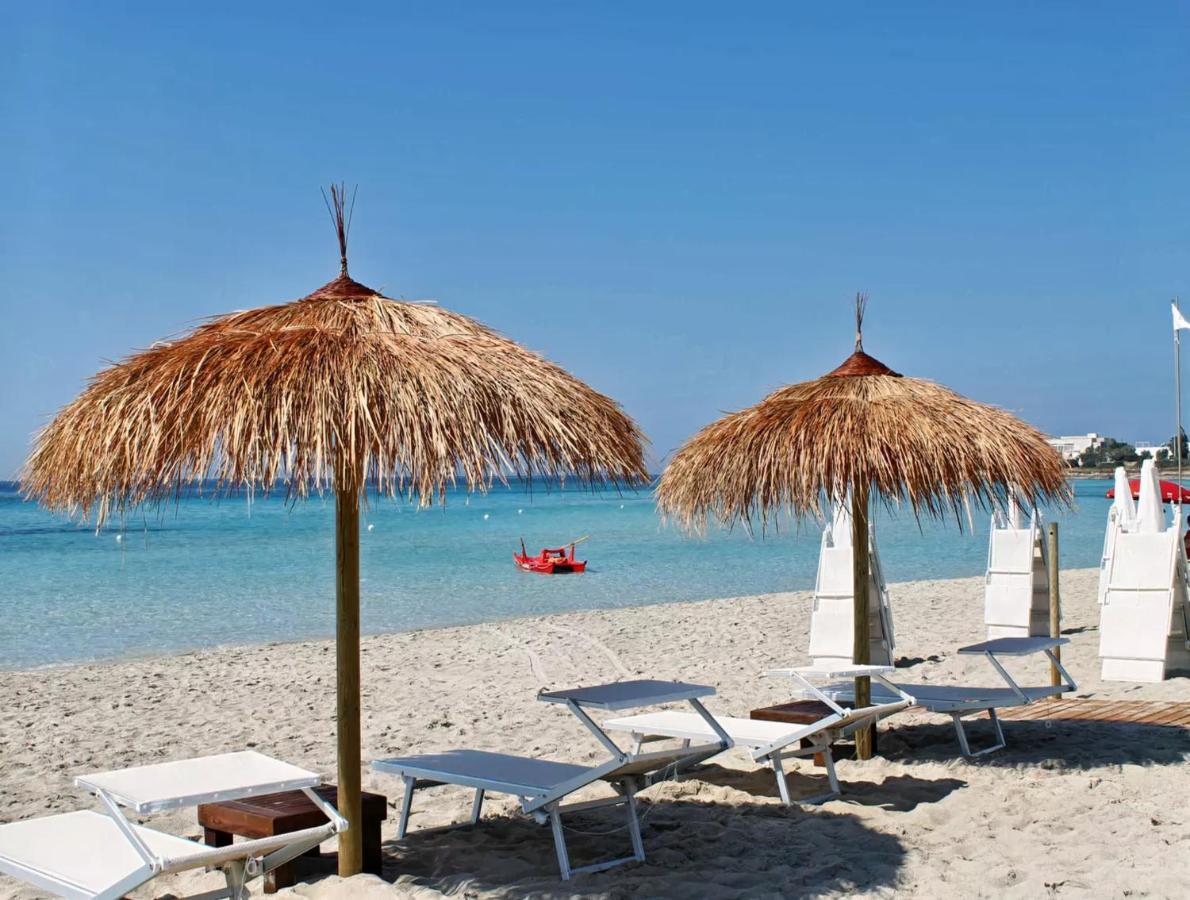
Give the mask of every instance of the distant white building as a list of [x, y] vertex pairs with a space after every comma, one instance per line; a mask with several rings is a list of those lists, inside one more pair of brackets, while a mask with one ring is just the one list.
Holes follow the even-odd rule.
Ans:
[[1062, 454], [1063, 458], [1069, 462], [1076, 462], [1084, 451], [1101, 445], [1104, 438], [1096, 433], [1089, 433], [1084, 435], [1071, 435], [1048, 438], [1048, 443]]
[[1170, 456], [1170, 449], [1168, 445], [1164, 444], [1154, 444], [1147, 442], [1143, 442], [1137, 441], [1134, 446], [1138, 455], [1143, 456], [1146, 452], [1155, 460], [1163, 459]]

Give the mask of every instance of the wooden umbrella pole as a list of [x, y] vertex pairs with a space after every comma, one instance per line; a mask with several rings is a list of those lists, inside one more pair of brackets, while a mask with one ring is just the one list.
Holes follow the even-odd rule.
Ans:
[[[1059, 541], [1058, 523], [1049, 524], [1047, 553], [1049, 568], [1049, 628], [1050, 638], [1061, 638], [1060, 586]], [[1061, 675], [1056, 664], [1050, 663], [1051, 685], [1058, 686], [1063, 684]], [[1052, 651], [1059, 663], [1061, 659], [1061, 648], [1056, 646]]]
[[[852, 486], [852, 521], [854, 624], [853, 660], [856, 664], [865, 665], [870, 663], [869, 605], [870, 563], [869, 536], [869, 486], [865, 483]], [[873, 751], [871, 726], [865, 726], [855, 732], [857, 759], [870, 759]], [[855, 682], [855, 708], [870, 706], [871, 700], [871, 685], [869, 677], [856, 677]]]
[[343, 878], [361, 873], [363, 860], [362, 829], [360, 697], [360, 652], [359, 493], [352, 487], [338, 489], [336, 493], [336, 643], [337, 695], [338, 809], [349, 824], [349, 828], [338, 836], [338, 872]]

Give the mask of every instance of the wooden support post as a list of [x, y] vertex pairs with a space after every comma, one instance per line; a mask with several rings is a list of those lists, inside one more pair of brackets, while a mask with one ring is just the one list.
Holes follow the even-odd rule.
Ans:
[[[1059, 577], [1060, 568], [1059, 557], [1059, 532], [1057, 523], [1050, 523], [1048, 527], [1048, 543], [1047, 552], [1049, 567], [1049, 629], [1050, 637], [1057, 638], [1061, 636], [1061, 623]], [[1051, 685], [1057, 686], [1063, 683], [1058, 667], [1050, 662]], [[1056, 657], [1060, 660], [1062, 648], [1058, 647], [1053, 649]]]
[[337, 720], [338, 781], [337, 807], [349, 824], [348, 830], [338, 835], [338, 872], [341, 877], [349, 877], [362, 872], [364, 831], [362, 817], [361, 775], [360, 672], [359, 494], [355, 488], [338, 490], [336, 494], [336, 614]]
[[[852, 486], [852, 523], [854, 622], [853, 661], [857, 664], [865, 665], [870, 663], [869, 594], [870, 571], [869, 528], [869, 507], [868, 484]], [[857, 759], [870, 759], [873, 753], [872, 726], [868, 725], [855, 732], [856, 750]], [[857, 677], [855, 681], [855, 708], [870, 706], [871, 701], [871, 683], [869, 677]]]

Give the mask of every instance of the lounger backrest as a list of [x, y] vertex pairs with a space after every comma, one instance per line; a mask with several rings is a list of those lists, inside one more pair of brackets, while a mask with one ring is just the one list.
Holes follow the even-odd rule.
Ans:
[[717, 743], [656, 751], [632, 755], [630, 759], [622, 765], [601, 776], [602, 780], [613, 781], [627, 777], [645, 775], [656, 772], [663, 772], [672, 767], [682, 768], [687, 764], [711, 754], [721, 752], [723, 748]]

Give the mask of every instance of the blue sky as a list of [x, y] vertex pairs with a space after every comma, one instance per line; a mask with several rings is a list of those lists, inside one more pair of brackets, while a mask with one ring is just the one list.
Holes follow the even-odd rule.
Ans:
[[746, 406], [781, 384], [821, 375], [850, 352], [852, 295], [871, 294], [866, 349], [900, 371], [941, 381], [976, 399], [1010, 408], [1048, 432], [1102, 431], [1125, 439], [1165, 439], [1174, 430], [1168, 299], [1190, 295], [1190, 64], [1188, 4], [1019, 3], [540, 4], [251, 4], [29, 4], [7, 6], [0, 34], [0, 273], [0, 478], [16, 472], [33, 433], [104, 363], [218, 312], [299, 297], [337, 274], [337, 248], [317, 189], [335, 179], [360, 185], [351, 247], [352, 275], [395, 297], [432, 298], [494, 326], [618, 398], [651, 436], [658, 458], [723, 411]]

